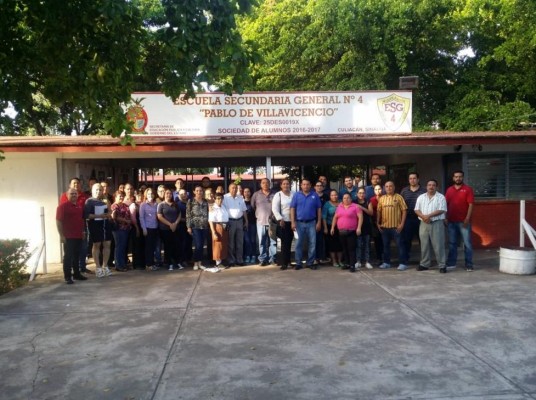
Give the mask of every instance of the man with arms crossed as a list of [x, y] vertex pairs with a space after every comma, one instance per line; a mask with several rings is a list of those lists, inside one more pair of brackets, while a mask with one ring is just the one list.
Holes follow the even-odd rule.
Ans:
[[419, 182], [419, 175], [416, 171], [408, 174], [409, 185], [403, 188], [400, 194], [404, 199], [408, 208], [407, 216], [402, 233], [402, 239], [405, 247], [408, 260], [410, 259], [412, 242], [415, 235], [419, 236], [419, 228], [420, 226], [419, 219], [414, 210], [417, 199], [419, 196], [427, 192], [426, 188], [422, 187]]

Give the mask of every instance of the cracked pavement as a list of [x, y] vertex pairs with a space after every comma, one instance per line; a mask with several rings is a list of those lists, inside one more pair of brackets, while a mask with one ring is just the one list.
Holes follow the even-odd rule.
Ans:
[[100, 280], [91, 275], [87, 281], [65, 286], [59, 273], [50, 274], [0, 298], [0, 399], [12, 400], [77, 399], [291, 399], [402, 399], [509, 400], [536, 399], [536, 276], [511, 276], [498, 271], [499, 255], [494, 251], [475, 251], [475, 273], [458, 269], [442, 275], [436, 270], [416, 272], [414, 263], [407, 272], [368, 270], [353, 274], [327, 266], [315, 271], [280, 271], [276, 266], [234, 268], [215, 274], [192, 270], [148, 273], [135, 270]]

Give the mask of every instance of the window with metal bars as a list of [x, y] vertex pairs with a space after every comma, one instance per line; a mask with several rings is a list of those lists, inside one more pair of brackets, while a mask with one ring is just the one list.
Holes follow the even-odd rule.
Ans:
[[536, 154], [528, 153], [511, 153], [507, 154], [491, 154], [467, 155], [467, 177], [466, 181], [473, 189], [475, 193], [475, 197], [481, 199], [525, 199], [527, 200], [536, 198]]

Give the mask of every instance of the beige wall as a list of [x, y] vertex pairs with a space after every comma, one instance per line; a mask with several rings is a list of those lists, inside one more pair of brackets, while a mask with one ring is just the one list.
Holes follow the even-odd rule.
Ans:
[[[62, 192], [58, 187], [58, 177], [60, 172], [56, 161], [58, 153], [5, 153], [6, 159], [0, 163], [0, 238], [21, 238], [29, 241], [31, 250], [40, 245], [42, 239], [40, 209], [44, 207], [44, 217], [46, 244], [46, 258], [48, 263], [56, 263], [61, 261], [59, 236], [56, 229], [55, 214], [58, 203], [57, 193]], [[42, 272], [42, 265], [40, 261], [38, 272]], [[28, 264], [34, 266], [33, 257]]]

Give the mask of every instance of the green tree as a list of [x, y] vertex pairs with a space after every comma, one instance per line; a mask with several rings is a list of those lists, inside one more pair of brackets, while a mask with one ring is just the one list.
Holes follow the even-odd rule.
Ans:
[[245, 39], [256, 42], [263, 61], [252, 68], [253, 85], [247, 88], [255, 90], [381, 90], [397, 88], [399, 76], [414, 75], [420, 76], [420, 87], [413, 94], [413, 118], [415, 130], [429, 130], [433, 126], [454, 130], [513, 129], [519, 121], [531, 114], [536, 104], [536, 69], [532, 67], [536, 58], [536, 2], [523, 0], [442, 0], [438, 1], [388, 0], [265, 0], [249, 15], [241, 19], [239, 26]]
[[536, 72], [533, 66], [536, 55], [536, 3], [517, 0], [510, 1], [500, 0], [473, 0], [465, 2], [465, 6], [460, 9], [459, 16], [462, 28], [460, 36], [465, 38], [465, 45], [473, 52], [473, 56], [461, 59], [458, 67], [441, 121], [445, 129], [462, 131], [475, 130], [515, 130], [521, 122], [534, 121], [534, 108], [536, 104]]
[[414, 95], [414, 119], [419, 124], [430, 124], [444, 105], [449, 82], [454, 76], [456, 55], [462, 44], [455, 37], [457, 21], [453, 12], [458, 0], [445, 0], [438, 2], [416, 2], [412, 0], [393, 1], [389, 0], [283, 0], [279, 1], [265, 1], [250, 15], [241, 20], [240, 27], [244, 38], [256, 42], [263, 61], [253, 68], [254, 90], [368, 90], [397, 89], [399, 77], [405, 75], [420, 75], [422, 88]]
[[0, 0], [2, 7], [0, 18], [0, 109], [11, 107], [17, 113], [15, 119], [0, 113], [1, 134], [68, 134], [74, 130], [81, 134], [101, 132], [118, 136], [127, 126], [122, 105], [130, 101], [131, 93], [136, 90], [160, 90], [173, 97], [185, 91], [191, 95], [205, 82], [209, 85], [216, 85], [224, 91], [241, 90], [248, 78], [248, 66], [251, 55], [235, 28], [235, 17], [251, 8], [249, 0], [161, 0], [92, 0], [48, 0]]

